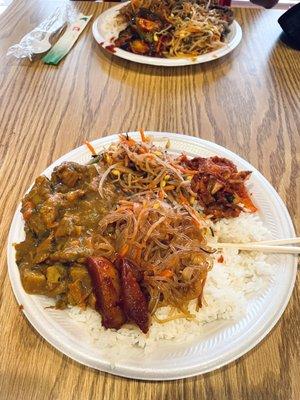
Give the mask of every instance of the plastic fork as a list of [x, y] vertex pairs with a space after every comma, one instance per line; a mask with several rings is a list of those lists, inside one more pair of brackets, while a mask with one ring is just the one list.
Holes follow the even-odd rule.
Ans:
[[65, 21], [57, 21], [59, 22], [55, 24], [47, 31], [42, 39], [40, 38], [41, 36], [40, 32], [36, 32], [38, 33], [37, 37], [32, 36], [31, 41], [32, 53], [37, 54], [45, 53], [46, 52], [51, 49], [52, 45], [50, 41], [51, 36], [63, 28], [66, 23]]

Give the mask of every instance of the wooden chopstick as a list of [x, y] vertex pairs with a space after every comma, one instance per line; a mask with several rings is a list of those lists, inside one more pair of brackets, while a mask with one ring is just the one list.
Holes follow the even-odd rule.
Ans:
[[270, 240], [255, 242], [251, 242], [251, 244], [256, 244], [271, 245], [275, 245], [292, 244], [296, 244], [300, 243], [300, 237], [293, 237], [295, 238], [279, 239]]
[[271, 245], [252, 243], [217, 243], [212, 245], [212, 247], [219, 249], [226, 248], [235, 248], [240, 250], [251, 251], [256, 251], [272, 253], [299, 254], [300, 254], [300, 247], [290, 246]]

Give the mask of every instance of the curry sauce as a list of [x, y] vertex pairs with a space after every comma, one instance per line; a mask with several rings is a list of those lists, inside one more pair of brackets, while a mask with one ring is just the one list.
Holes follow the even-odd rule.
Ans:
[[[92, 165], [81, 165], [71, 162], [62, 164], [54, 169], [50, 179], [44, 176], [38, 177], [29, 193], [23, 198], [21, 211], [24, 217], [26, 238], [23, 242], [15, 245], [16, 251], [16, 260], [20, 270], [21, 280], [25, 291], [30, 294], [40, 294], [57, 298], [57, 307], [63, 308], [69, 305], [90, 306], [94, 307], [95, 299], [92, 290], [91, 280], [85, 265], [85, 261], [88, 256], [97, 256], [98, 235], [97, 230], [99, 222], [106, 212], [108, 207], [98, 193], [99, 176], [96, 167]], [[110, 207], [114, 201], [112, 197], [110, 201]]]

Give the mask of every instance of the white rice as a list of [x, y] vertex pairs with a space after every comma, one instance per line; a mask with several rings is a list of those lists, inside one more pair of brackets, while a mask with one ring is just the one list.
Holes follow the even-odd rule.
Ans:
[[127, 23], [125, 22], [122, 23], [117, 17], [105, 19], [106, 20], [102, 21], [101, 27], [101, 31], [105, 39], [105, 44], [110, 44], [113, 42], [113, 38], [117, 38], [118, 37], [120, 32], [127, 27]]
[[[218, 320], [236, 320], [247, 314], [247, 305], [251, 296], [265, 289], [270, 281], [271, 273], [271, 268], [266, 260], [266, 256], [260, 253], [250, 252], [239, 252], [234, 249], [226, 249], [215, 255], [214, 265], [208, 276], [204, 291], [205, 305], [197, 312], [195, 308], [195, 302], [191, 302], [190, 309], [197, 318], [190, 321], [182, 318], [162, 324], [153, 321], [147, 335], [143, 334], [137, 327], [126, 325], [117, 331], [104, 329], [101, 324], [101, 317], [97, 312], [90, 309], [83, 311], [75, 306], [68, 311], [71, 318], [84, 325], [90, 332], [91, 340], [105, 350], [114, 347], [114, 353], [129, 346], [151, 351], [158, 341], [169, 341], [177, 343], [182, 343], [193, 339], [208, 327], [202, 325]], [[222, 220], [213, 225], [216, 239], [222, 242], [243, 242], [266, 239], [271, 235], [257, 216], [250, 214], [243, 214], [238, 218]], [[158, 310], [157, 317], [161, 319], [168, 316], [169, 308], [165, 307]], [[224, 261], [221, 263], [217, 261], [222, 253]]]

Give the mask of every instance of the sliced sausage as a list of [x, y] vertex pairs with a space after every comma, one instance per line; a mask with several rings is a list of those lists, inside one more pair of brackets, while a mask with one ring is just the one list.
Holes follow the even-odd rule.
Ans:
[[92, 282], [94, 292], [96, 299], [96, 308], [102, 316], [102, 323], [105, 328], [110, 328], [119, 329], [126, 321], [125, 315], [120, 305], [120, 300], [121, 290], [118, 272], [116, 268], [109, 260], [104, 257], [88, 257], [86, 263]]
[[120, 271], [122, 292], [122, 300], [123, 308], [127, 317], [130, 321], [134, 323], [146, 334], [149, 329], [149, 324], [150, 318], [148, 310], [148, 306], [146, 298], [142, 291], [138, 281], [138, 275], [136, 274], [135, 267], [128, 259], [119, 258], [117, 262]]

